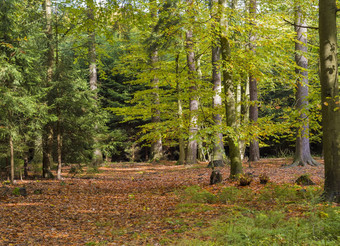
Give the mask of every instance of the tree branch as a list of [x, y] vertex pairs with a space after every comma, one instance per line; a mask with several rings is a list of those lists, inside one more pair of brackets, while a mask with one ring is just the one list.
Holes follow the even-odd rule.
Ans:
[[283, 18], [283, 20], [287, 23], [296, 27], [306, 28], [311, 29], [318, 30], [319, 28], [320, 27], [306, 26], [298, 25]]

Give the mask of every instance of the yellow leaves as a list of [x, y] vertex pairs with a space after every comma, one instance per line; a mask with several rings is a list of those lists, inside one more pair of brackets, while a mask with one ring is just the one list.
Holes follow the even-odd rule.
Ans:
[[320, 218], [327, 218], [330, 216], [328, 214], [322, 211], [320, 211], [318, 215], [319, 215]]
[[328, 102], [324, 102], [324, 105], [327, 106], [329, 105]]

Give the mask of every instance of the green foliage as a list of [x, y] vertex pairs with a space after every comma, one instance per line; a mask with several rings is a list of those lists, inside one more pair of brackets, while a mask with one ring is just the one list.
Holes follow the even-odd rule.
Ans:
[[181, 193], [182, 200], [187, 201], [185, 202], [200, 203], [214, 203], [216, 200], [216, 196], [213, 194], [209, 192], [204, 189], [202, 189], [198, 186], [190, 186], [192, 187], [188, 187], [184, 190]]
[[242, 189], [235, 187], [231, 186], [225, 188], [217, 195], [218, 199], [221, 203], [230, 204], [236, 203], [236, 202], [240, 203], [243, 201], [249, 201], [255, 198], [252, 190], [248, 188], [242, 188]]
[[186, 240], [180, 241], [179, 245], [269, 245], [337, 245], [340, 241], [338, 233], [340, 224], [340, 216], [338, 208], [329, 208], [322, 212], [323, 216], [317, 215], [312, 215], [305, 217], [298, 217], [286, 218], [282, 211], [255, 212], [248, 214], [240, 214], [232, 216], [227, 215], [217, 221], [208, 229], [201, 231], [200, 235], [209, 239], [206, 240]]

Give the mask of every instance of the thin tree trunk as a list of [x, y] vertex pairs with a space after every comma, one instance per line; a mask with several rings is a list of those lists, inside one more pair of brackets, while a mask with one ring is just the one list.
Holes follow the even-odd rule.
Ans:
[[[226, 101], [226, 116], [227, 126], [231, 128], [234, 136], [229, 135], [227, 138], [228, 142], [229, 150], [229, 154], [231, 165], [230, 177], [234, 178], [238, 176], [243, 173], [242, 167], [242, 163], [240, 154], [239, 137], [237, 126], [237, 118], [236, 105], [235, 90], [232, 79], [232, 72], [227, 68], [223, 68], [223, 78], [222, 82], [224, 86]], [[220, 35], [221, 42], [221, 46], [222, 60], [227, 65], [230, 59], [231, 51], [229, 42], [228, 37], [228, 23], [227, 18], [225, 12], [226, 12], [227, 2], [226, 0], [219, 0], [219, 4], [221, 13], [221, 37]]]
[[183, 113], [181, 95], [181, 91], [179, 77], [179, 55], [181, 54], [177, 54], [176, 59], [176, 71], [177, 89], [178, 105], [178, 109], [179, 129], [179, 158], [177, 163], [180, 165], [183, 165], [185, 161], [185, 144], [183, 136]]
[[51, 165], [53, 161], [52, 153], [53, 149], [53, 129], [51, 124], [50, 123], [46, 125], [44, 129], [44, 133], [45, 133], [43, 141], [43, 177], [46, 178], [52, 178], [53, 176], [51, 172]]
[[62, 141], [61, 132], [60, 121], [58, 118], [57, 127], [57, 148], [58, 162], [57, 175], [57, 179], [60, 180], [62, 179], [61, 175], [62, 165]]
[[[89, 70], [89, 81], [90, 89], [95, 92], [95, 99], [98, 100], [97, 96], [97, 92], [96, 92], [98, 87], [97, 78], [97, 72], [96, 49], [96, 41], [95, 37], [96, 35], [94, 25], [95, 20], [94, 17], [94, 9], [95, 5], [94, 0], [87, 0], [87, 14], [88, 18], [90, 21], [90, 23], [88, 31], [88, 48]], [[97, 147], [95, 147], [95, 151], [94, 149], [92, 164], [94, 165], [98, 165], [102, 163], [103, 161], [103, 156], [101, 150]], [[98, 141], [95, 137], [94, 142], [96, 146], [98, 142]], [[99, 126], [95, 125], [95, 130], [97, 130]]]
[[[214, 38], [212, 45], [212, 78], [214, 95], [213, 98], [213, 107], [217, 112], [221, 110], [222, 106], [222, 96], [221, 98], [222, 89], [221, 70], [220, 72], [221, 63], [220, 59], [221, 55], [221, 50], [220, 43], [218, 38]], [[225, 165], [224, 160], [224, 155], [225, 155], [224, 151], [223, 136], [221, 126], [222, 128], [222, 118], [220, 113], [214, 113], [213, 117], [215, 125], [217, 130], [214, 137], [213, 142], [213, 150], [211, 162], [209, 166], [214, 167], [223, 166]], [[218, 0], [212, 0], [212, 8], [211, 13], [214, 22], [212, 26], [213, 31], [216, 37], [220, 36], [220, 32], [217, 28], [220, 22], [220, 18], [218, 14]]]
[[[157, 126], [161, 121], [161, 119], [159, 107], [160, 103], [159, 92], [159, 80], [158, 75], [154, 74], [151, 84], [153, 91], [152, 95], [154, 104], [152, 108], [151, 122], [155, 125], [155, 137], [151, 144], [151, 159], [154, 163], [154, 161], [158, 161], [163, 158], [163, 150], [162, 137], [160, 133], [157, 128]], [[153, 72], [157, 73], [159, 58], [158, 53], [158, 49], [157, 45], [152, 45], [150, 55], [150, 60]], [[150, 13], [153, 20], [157, 19], [157, 0], [150, 0]], [[155, 26], [151, 25], [151, 29]]]
[[[186, 33], [186, 41], [187, 59], [187, 63], [189, 71], [189, 80], [191, 85], [189, 89], [190, 91], [190, 108], [189, 106], [190, 113], [190, 117], [189, 136], [187, 150], [186, 160], [186, 164], [193, 164], [197, 163], [197, 154], [198, 146], [197, 142], [196, 137], [198, 131], [197, 118], [198, 105], [197, 88], [195, 80], [195, 57], [193, 41], [193, 30], [190, 26]], [[188, 12], [191, 16], [192, 14], [191, 8], [193, 8], [193, 0], [187, 0], [188, 6], [189, 8]], [[191, 20], [194, 17], [190, 16]]]
[[[247, 76], [245, 76], [242, 80], [241, 90], [240, 94], [241, 92], [240, 104], [240, 121], [242, 125], [247, 125], [249, 122], [249, 81]], [[240, 140], [240, 149], [241, 159], [242, 161], [245, 157], [245, 152], [247, 144], [246, 140]]]
[[325, 178], [324, 195], [326, 200], [340, 202], [340, 106], [339, 93], [338, 70], [337, 47], [337, 35], [336, 14], [337, 9], [335, 0], [324, 0], [319, 2], [319, 28], [320, 50], [320, 63], [321, 69], [320, 73], [321, 87], [322, 118], [323, 136], [323, 146], [325, 169]]
[[28, 162], [29, 162], [28, 158], [28, 154], [26, 152], [23, 159], [24, 161], [24, 178], [27, 178], [28, 176]]
[[296, 73], [298, 77], [296, 85], [296, 108], [299, 112], [299, 120], [302, 124], [297, 131], [296, 142], [296, 147], [294, 161], [290, 166], [304, 166], [309, 165], [316, 166], [319, 164], [311, 157], [309, 138], [309, 122], [307, 113], [308, 107], [308, 59], [306, 56], [308, 51], [307, 48], [307, 27], [306, 29], [307, 24], [301, 12], [301, 7], [297, 5], [296, 10], [296, 26], [297, 42], [295, 42], [295, 59], [297, 67], [296, 69]]
[[[155, 124], [156, 125], [161, 122], [160, 112], [159, 108], [160, 102], [158, 90], [159, 90], [159, 80], [156, 74], [154, 77], [152, 80], [152, 89], [155, 91], [152, 93], [154, 104], [154, 105], [152, 109], [152, 113], [151, 122]], [[156, 127], [155, 132], [156, 137], [155, 138], [151, 145], [151, 155], [152, 161], [158, 161], [163, 158], [163, 153], [162, 138]], [[157, 49], [156, 49], [151, 52], [151, 64], [153, 68], [154, 71], [157, 70], [158, 57], [158, 53]]]
[[10, 166], [11, 174], [10, 178], [11, 184], [14, 184], [15, 173], [14, 164], [14, 154], [13, 139], [11, 133], [9, 134], [9, 138], [10, 154]]
[[[257, 124], [258, 116], [258, 95], [257, 80], [252, 73], [249, 76], [249, 84], [250, 98], [249, 117], [251, 124], [255, 126]], [[257, 136], [255, 136], [251, 139], [250, 143], [249, 152], [249, 161], [251, 162], [255, 162], [259, 160], [260, 158], [259, 144]], [[256, 9], [257, 5], [256, 0], [251, 0], [249, 9], [250, 17], [252, 21], [251, 25], [255, 26], [256, 13]], [[256, 46], [254, 42], [255, 42], [256, 38], [254, 31], [252, 31], [250, 35], [250, 50], [255, 54], [256, 50]]]
[[[47, 74], [46, 87], [50, 87], [51, 85], [53, 73], [54, 59], [53, 35], [52, 30], [52, 4], [51, 0], [45, 0], [46, 22], [46, 32], [48, 45], [47, 56]], [[42, 145], [43, 149], [43, 174], [42, 174], [44, 178], [51, 178], [52, 176], [50, 169], [52, 162], [53, 140], [53, 129], [51, 123], [47, 123], [43, 130], [43, 135], [42, 139], [43, 141]]]

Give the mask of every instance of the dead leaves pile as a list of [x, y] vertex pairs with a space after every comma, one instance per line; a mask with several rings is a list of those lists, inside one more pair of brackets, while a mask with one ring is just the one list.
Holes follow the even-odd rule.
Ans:
[[[205, 168], [206, 163], [188, 167], [171, 165], [167, 163], [153, 164], [142, 164], [110, 164], [109, 166], [100, 168], [98, 174], [72, 176], [67, 174], [67, 167], [64, 171], [64, 180], [60, 181], [52, 180], [34, 180], [18, 182], [17, 187], [25, 187], [27, 191], [27, 196], [16, 196], [7, 189], [4, 184], [0, 187], [7, 190], [0, 197], [0, 245], [148, 245], [160, 245], [163, 236], [181, 237], [181, 232], [170, 218], [187, 219], [176, 214], [176, 205], [180, 202], [175, 190], [180, 190], [187, 186], [198, 185], [207, 188], [212, 191], [235, 184], [227, 179], [229, 172], [229, 167], [221, 169], [224, 180], [221, 185], [208, 187], [211, 169]], [[317, 167], [297, 167], [284, 169], [280, 166], [287, 160], [277, 159], [275, 160], [263, 160], [249, 168], [247, 163], [244, 164], [245, 172], [250, 172], [256, 178], [262, 173], [266, 173], [274, 183], [291, 183], [301, 174], [308, 173], [314, 182], [320, 185], [323, 181], [323, 166]], [[217, 216], [216, 211], [203, 211], [197, 211], [210, 217]], [[252, 189], [256, 190], [260, 183], [258, 179], [251, 184]], [[10, 190], [15, 187], [7, 186]]]

